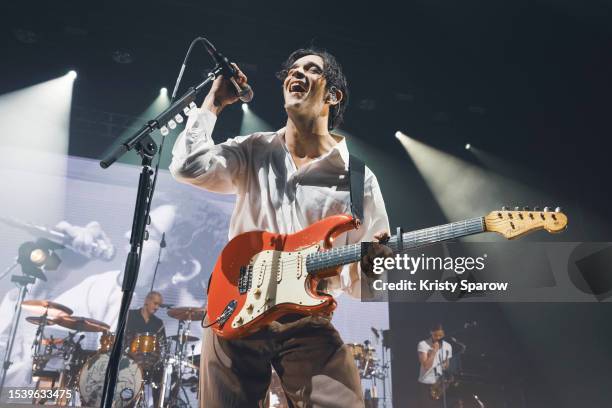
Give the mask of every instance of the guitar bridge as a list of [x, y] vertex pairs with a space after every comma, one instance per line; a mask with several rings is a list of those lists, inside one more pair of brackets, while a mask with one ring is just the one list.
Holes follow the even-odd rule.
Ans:
[[248, 292], [252, 285], [252, 278], [253, 268], [252, 264], [247, 266], [242, 266], [240, 269], [240, 273], [238, 285], [239, 294], [243, 294]]

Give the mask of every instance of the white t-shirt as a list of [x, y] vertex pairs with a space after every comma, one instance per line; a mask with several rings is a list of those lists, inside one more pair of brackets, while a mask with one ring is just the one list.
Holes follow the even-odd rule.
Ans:
[[[444, 361], [452, 357], [452, 348], [450, 344], [442, 340], [442, 347], [435, 355], [432, 367], [427, 370], [421, 364], [420, 367], [418, 382], [426, 384], [434, 384], [441, 375], [442, 373], [442, 366]], [[427, 354], [432, 348], [432, 343], [431, 339], [419, 341], [417, 349], [418, 352]]]

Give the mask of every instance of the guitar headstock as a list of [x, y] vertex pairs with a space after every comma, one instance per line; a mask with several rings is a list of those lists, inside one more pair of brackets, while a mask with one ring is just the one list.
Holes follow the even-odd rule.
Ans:
[[516, 206], [514, 210], [509, 210], [502, 206], [502, 210], [497, 211], [493, 211], [484, 217], [486, 231], [496, 232], [508, 239], [513, 239], [533, 231], [544, 229], [551, 233], [557, 233], [562, 231], [566, 228], [568, 220], [566, 216], [558, 206], [554, 211], [545, 206], [542, 211], [535, 207], [531, 209], [526, 207], [522, 209]]

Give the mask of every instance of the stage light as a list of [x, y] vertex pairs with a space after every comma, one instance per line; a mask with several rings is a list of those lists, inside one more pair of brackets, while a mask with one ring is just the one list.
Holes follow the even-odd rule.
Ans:
[[34, 242], [26, 242], [21, 245], [18, 250], [18, 254], [17, 263], [21, 265], [22, 270], [25, 275], [31, 276], [46, 281], [47, 279], [43, 271], [56, 270], [62, 262], [60, 258], [55, 251], [64, 247], [47, 239], [41, 238]]
[[30, 254], [30, 261], [37, 266], [43, 266], [48, 257], [48, 256], [47, 252], [39, 248], [32, 250]]
[[247, 112], [249, 111], [249, 107], [247, 103], [242, 103], [242, 107], [241, 105], [243, 112]]
[[[0, 111], [3, 117], [0, 126], [0, 151], [3, 161], [0, 167], [3, 176], [13, 177], [10, 182], [2, 186], [4, 196], [17, 198], [11, 202], [3, 201], [3, 214], [35, 214], [42, 219], [53, 220], [63, 219], [64, 211], [68, 155], [70, 118], [75, 72], [62, 71], [59, 77], [34, 85], [8, 93], [0, 95]], [[41, 183], [43, 174], [48, 177]]]
[[472, 144], [468, 143], [465, 145], [465, 149], [467, 150], [470, 150], [471, 149], [471, 145]]
[[399, 130], [395, 132], [395, 137], [398, 139], [400, 139], [404, 134], [400, 131]]
[[67, 77], [70, 79], [74, 79], [72, 80], [76, 79], [77, 75], [77, 72], [75, 70], [71, 70], [67, 73]]
[[[507, 202], [529, 203], [534, 202], [550, 202], [556, 200], [547, 200], [542, 192], [533, 190], [514, 179], [501, 176], [470, 162], [419, 141], [413, 138], [402, 135], [399, 139], [432, 193], [442, 211], [448, 220], [458, 220], [472, 217], [476, 214], [485, 214], [500, 207]], [[478, 236], [478, 240], [484, 241], [497, 239], [492, 235]], [[470, 153], [476, 153], [477, 148], [470, 146]]]
[[167, 95], [167, 89], [166, 87], [162, 87], [160, 90], [160, 95]]

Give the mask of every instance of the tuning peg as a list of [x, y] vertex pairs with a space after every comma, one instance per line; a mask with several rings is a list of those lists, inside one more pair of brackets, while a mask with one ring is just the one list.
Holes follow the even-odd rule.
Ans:
[[543, 211], [546, 212], [550, 212], [550, 208], [547, 206], [545, 207], [544, 207]]
[[562, 208], [560, 207], [556, 207], [555, 209], [555, 213], [556, 212], [558, 213], [562, 211]]
[[520, 207], [519, 206], [515, 206], [514, 209], [516, 211], [520, 211]]
[[501, 210], [503, 211], [507, 211], [509, 209], [505, 206], [502, 206]]
[[534, 212], [540, 211], [540, 207], [536, 206], [534, 206], [533, 209]]
[[523, 209], [523, 211], [530, 211], [530, 207], [528, 206], [524, 206]]

